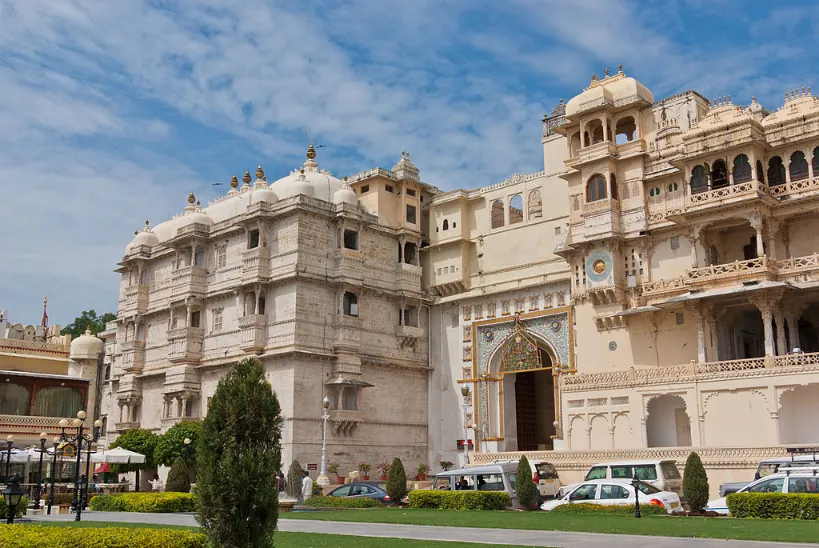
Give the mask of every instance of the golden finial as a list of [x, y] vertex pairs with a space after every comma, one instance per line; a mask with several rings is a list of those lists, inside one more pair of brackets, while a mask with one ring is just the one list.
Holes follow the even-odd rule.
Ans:
[[309, 160], [313, 160], [316, 156], [316, 152], [314, 147], [312, 143], [311, 144], [310, 142], [307, 150], [306, 155]]
[[608, 77], [609, 75], [609, 69], [607, 66], [605, 69], [605, 76]]
[[303, 168], [301, 170], [300, 168], [300, 172], [303, 176], [305, 172]]
[[201, 207], [201, 202], [197, 200], [196, 205], [197, 207]]
[[250, 174], [249, 175], [249, 170], [246, 170], [246, 172], [243, 177], [243, 179], [242, 179], [244, 183], [248, 184], [251, 182], [252, 178]]
[[231, 179], [230, 182], [230, 186], [234, 189], [236, 189], [238, 186], [238, 179], [236, 175], [234, 174]]
[[265, 175], [262, 180], [266, 182], [267, 182], [267, 178]]
[[46, 304], [47, 306], [47, 297], [44, 297], [43, 302], [44, 307]]
[[621, 73], [623, 72], [623, 66], [624, 65], [620, 64], [618, 66], [618, 72]]
[[591, 81], [593, 82], [597, 80], [597, 78], [595, 74], [593, 73], [591, 77]]
[[261, 165], [260, 164], [257, 168], [256, 173], [256, 178], [259, 179], [263, 179], [265, 175]]
[[134, 234], [134, 236], [138, 235], [138, 231], [135, 231]]
[[191, 191], [188, 197], [188, 203], [192, 205], [195, 203], [196, 199], [194, 194], [193, 191]]
[[343, 179], [343, 181], [346, 181], [344, 182], [348, 181], [348, 177], [346, 175]]
[[145, 223], [145, 227], [149, 227], [150, 223], [149, 224], [149, 220], [146, 219]]

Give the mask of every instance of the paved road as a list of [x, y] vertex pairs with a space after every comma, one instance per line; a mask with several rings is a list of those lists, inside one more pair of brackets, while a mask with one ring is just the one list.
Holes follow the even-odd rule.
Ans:
[[[372, 537], [407, 538], [440, 541], [455, 541], [502, 545], [514, 545], [569, 548], [720, 548], [806, 548], [813, 545], [801, 543], [779, 543], [746, 541], [606, 534], [570, 532], [472, 528], [362, 523], [279, 519], [279, 530], [290, 532], [322, 533]], [[166, 525], [197, 525], [193, 514], [149, 514], [110, 512], [88, 512], [83, 515], [83, 520], [128, 523], [152, 523]], [[35, 520], [58, 521], [73, 521], [74, 515], [54, 515], [50, 516], [31, 516]]]

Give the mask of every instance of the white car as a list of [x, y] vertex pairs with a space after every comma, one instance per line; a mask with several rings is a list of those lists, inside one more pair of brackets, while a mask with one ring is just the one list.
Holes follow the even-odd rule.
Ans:
[[[819, 478], [816, 474], [819, 469], [806, 468], [795, 468], [769, 475], [751, 483], [741, 489], [736, 493], [796, 493], [819, 494]], [[727, 497], [722, 497], [711, 501], [706, 505], [705, 510], [725, 515], [729, 514], [727, 503]]]
[[[590, 480], [577, 485], [574, 489], [561, 498], [545, 502], [540, 506], [541, 510], [548, 511], [565, 504], [588, 503], [603, 505], [633, 505], [635, 498], [634, 487], [626, 480], [619, 480], [605, 479], [603, 480]], [[683, 510], [679, 496], [673, 492], [661, 491], [648, 483], [639, 482], [639, 498], [640, 504], [662, 507], [670, 514], [683, 512]]]

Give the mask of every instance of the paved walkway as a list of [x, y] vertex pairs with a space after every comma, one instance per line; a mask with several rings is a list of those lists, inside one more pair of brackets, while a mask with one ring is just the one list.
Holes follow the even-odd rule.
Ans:
[[[655, 548], [659, 546], [665, 548], [807, 548], [813, 544], [795, 543], [773, 543], [769, 542], [626, 535], [568, 532], [428, 526], [285, 519], [279, 519], [279, 531], [348, 535], [370, 537], [407, 538], [437, 541], [455, 541], [481, 543], [495, 545], [514, 545], [569, 548]], [[83, 514], [82, 520], [128, 523], [151, 523], [165, 525], [180, 525], [197, 526], [194, 514], [147, 514], [116, 512], [90, 512]], [[73, 514], [46, 516], [32, 516], [32, 520], [55, 521], [70, 521], [74, 518]]]

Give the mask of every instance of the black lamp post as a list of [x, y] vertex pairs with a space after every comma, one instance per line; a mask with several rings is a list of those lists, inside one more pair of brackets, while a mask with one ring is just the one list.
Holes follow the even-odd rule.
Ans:
[[184, 459], [186, 467], [187, 468], [190, 455], [190, 447], [191, 441], [188, 437], [183, 440], [184, 446]]
[[50, 486], [50, 491], [47, 506], [47, 512], [50, 516], [52, 506], [54, 502], [55, 477], [56, 471], [56, 464], [58, 453], [58, 448], [60, 441], [60, 437], [55, 437], [53, 440], [53, 453], [51, 469]]
[[100, 435], [100, 430], [103, 423], [97, 419], [94, 423], [93, 435], [83, 434], [85, 420], [87, 416], [86, 412], [81, 410], [77, 414], [77, 418], [73, 420], [72, 424], [77, 430], [76, 435], [70, 436], [65, 433], [65, 427], [67, 423], [66, 419], [61, 420], [60, 424], [63, 429], [60, 437], [62, 441], [68, 442], [76, 445], [76, 457], [77, 455], [74, 483], [74, 495], [72, 500], [72, 504], [75, 510], [75, 521], [81, 521], [82, 506], [85, 502], [81, 492], [83, 485], [87, 485], [87, 479], [85, 474], [80, 475], [82, 448], [84, 441], [88, 446], [89, 453], [91, 449], [91, 444], [97, 441]]
[[635, 471], [632, 481], [632, 485], [635, 491], [635, 518], [641, 518], [640, 508], [639, 501], [639, 494], [640, 492], [639, 487], [640, 481]]
[[5, 476], [6, 482], [9, 482], [11, 455], [11, 451], [14, 444], [14, 435], [10, 435], [6, 437], [7, 443], [7, 448], [6, 463]]
[[43, 460], [43, 455], [46, 451], [45, 446], [48, 436], [46, 432], [40, 434], [39, 464], [37, 482], [35, 490], [35, 499], [34, 510], [40, 510], [40, 501], [42, 494], [42, 490], [43, 480], [42, 476]]
[[19, 484], [19, 476], [15, 473], [8, 481], [6, 489], [3, 492], [3, 496], [7, 511], [7, 524], [13, 524], [14, 516], [17, 507], [24, 493]]

